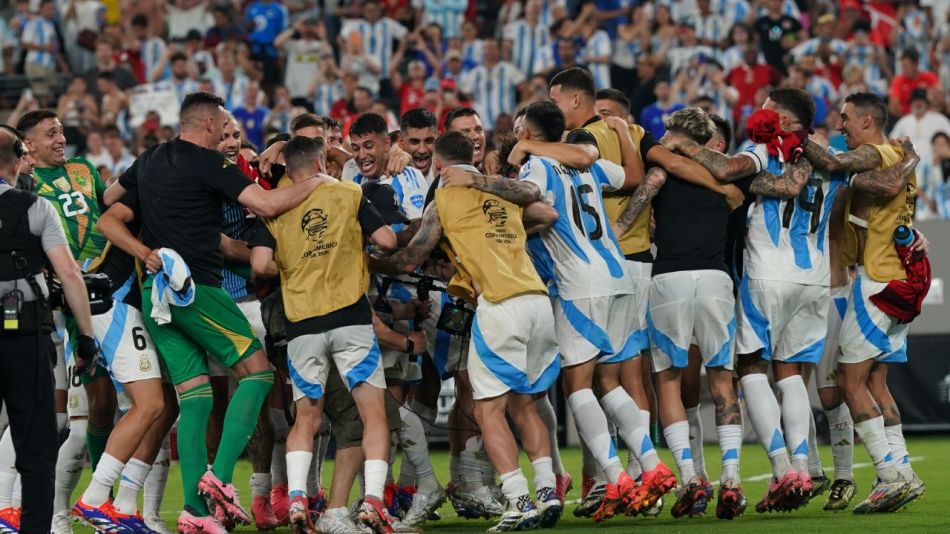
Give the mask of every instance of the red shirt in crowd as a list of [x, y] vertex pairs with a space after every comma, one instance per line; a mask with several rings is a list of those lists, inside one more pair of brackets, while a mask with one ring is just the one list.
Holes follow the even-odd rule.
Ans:
[[754, 106], [754, 99], [757, 88], [768, 85], [776, 85], [781, 79], [781, 74], [772, 66], [765, 64], [759, 64], [752, 66], [742, 65], [735, 68], [729, 73], [727, 79], [730, 85], [738, 91], [739, 95], [737, 102], [734, 107], [734, 120], [738, 123], [742, 115], [743, 106]]
[[917, 75], [912, 78], [905, 75], [896, 75], [892, 81], [890, 92], [890, 100], [899, 102], [903, 114], [910, 113], [910, 100], [912, 91], [918, 87], [928, 88], [935, 87], [938, 83], [938, 79], [936, 75], [928, 71], [919, 71]]
[[400, 112], [404, 114], [406, 112], [412, 109], [423, 107], [423, 101], [425, 94], [424, 86], [421, 84], [417, 86], [410, 82], [402, 85], [400, 89]]

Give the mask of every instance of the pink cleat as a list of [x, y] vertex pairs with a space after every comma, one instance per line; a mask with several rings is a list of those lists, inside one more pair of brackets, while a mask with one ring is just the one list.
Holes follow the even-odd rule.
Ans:
[[289, 496], [287, 484], [281, 484], [272, 486], [270, 500], [272, 510], [280, 526], [285, 526], [289, 524]]
[[756, 512], [761, 513], [776, 511], [786, 511], [785, 502], [792, 496], [801, 491], [802, 487], [802, 482], [798, 473], [790, 468], [780, 480], [773, 477], [770, 481], [765, 497], [756, 505]]
[[202, 517], [195, 516], [186, 509], [180, 515], [177, 521], [177, 530], [182, 534], [228, 534], [228, 530], [223, 525], [210, 515]]
[[565, 473], [562, 475], [555, 475], [556, 480], [555, 493], [563, 505], [567, 494], [572, 488], [572, 478], [569, 473]]
[[255, 525], [258, 530], [271, 530], [276, 528], [280, 524], [272, 508], [270, 499], [262, 495], [257, 495], [252, 498], [252, 514], [254, 518]]
[[250, 517], [241, 505], [239, 493], [235, 487], [231, 484], [223, 482], [215, 476], [213, 472], [210, 470], [203, 475], [199, 481], [198, 488], [199, 493], [224, 508], [225, 513], [237, 522], [247, 525], [250, 524]]

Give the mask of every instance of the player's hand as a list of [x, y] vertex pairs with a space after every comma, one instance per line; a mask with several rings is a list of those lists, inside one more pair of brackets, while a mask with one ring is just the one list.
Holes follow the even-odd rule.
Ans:
[[443, 187], [472, 187], [474, 180], [474, 174], [458, 167], [454, 167], [443, 168], [441, 176]]
[[930, 246], [930, 242], [928, 238], [920, 231], [916, 229], [912, 231], [916, 232], [917, 238], [911, 246], [910, 249], [913, 252], [920, 252], [926, 255], [929, 251]]
[[497, 151], [490, 151], [483, 159], [483, 167], [486, 174], [491, 175], [495, 175], [499, 174], [500, 168], [500, 163], [498, 153]]
[[527, 150], [527, 146], [525, 141], [519, 141], [512, 149], [507, 159], [509, 164], [519, 167], [524, 164], [527, 157], [531, 154], [529, 150]]
[[818, 133], [814, 133], [809, 136], [809, 141], [813, 142], [826, 149], [830, 144], [828, 138], [822, 134]]
[[725, 197], [729, 206], [730, 211], [734, 211], [742, 205], [745, 199], [745, 196], [739, 188], [732, 184], [725, 184], [720, 188]]
[[90, 336], [79, 334], [76, 341], [77, 344], [74, 367], [76, 374], [81, 376], [91, 373], [95, 366], [97, 358], [99, 352], [99, 348], [94, 338]]
[[427, 341], [427, 337], [425, 331], [413, 331], [409, 333], [408, 332], [407, 337], [413, 341], [414, 349], [414, 354], [421, 354], [426, 351]]
[[685, 143], [689, 141], [684, 135], [668, 130], [661, 140], [664, 147], [673, 152], [677, 152]]
[[286, 141], [278, 141], [259, 154], [258, 161], [258, 169], [262, 176], [269, 178], [272, 164], [277, 163], [282, 157], [282, 153], [283, 149], [286, 144]]
[[412, 163], [412, 156], [394, 144], [390, 149], [387, 159], [386, 173], [390, 176], [400, 173], [408, 166]]
[[432, 310], [432, 304], [431, 299], [420, 300], [418, 299], [411, 299], [410, 304], [415, 308], [415, 315], [419, 317], [428, 317]]
[[615, 116], [609, 116], [602, 119], [611, 128], [619, 133], [622, 132], [626, 132], [628, 128], [628, 123], [623, 119], [619, 117]]
[[152, 273], [157, 273], [161, 271], [163, 267], [162, 261], [158, 254], [158, 250], [152, 250], [146, 255], [145, 262], [147, 270]]
[[909, 137], [905, 136], [894, 138], [889, 140], [890, 144], [897, 147], [901, 148], [904, 153], [905, 157], [912, 156], [917, 156], [917, 153]]

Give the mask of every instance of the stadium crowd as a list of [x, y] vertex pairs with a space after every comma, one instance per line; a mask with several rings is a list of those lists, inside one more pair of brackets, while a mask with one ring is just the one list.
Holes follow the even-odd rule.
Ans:
[[[771, 462], [772, 478], [756, 512], [793, 511], [826, 491], [825, 511], [846, 510], [855, 495], [851, 450], [859, 435], [879, 477], [854, 513], [895, 512], [922, 496], [926, 486], [910, 465], [898, 409], [886, 385], [887, 366], [907, 361], [906, 335], [930, 284], [926, 237], [910, 228], [913, 220], [950, 218], [950, 6], [938, 0], [825, 2], [804, 0], [506, 1], [50, 1], [18, 0], [0, 28], [3, 71], [24, 89], [0, 136], [0, 193], [26, 188], [55, 206], [74, 257], [85, 272], [105, 274], [113, 281], [112, 307], [92, 317], [101, 355], [91, 360], [72, 346], [83, 336], [68, 313], [52, 310], [49, 333], [57, 347], [57, 424], [68, 434], [58, 453], [49, 503], [36, 505], [41, 476], [22, 459], [22, 436], [8, 429], [0, 440], [0, 528], [5, 532], [70, 532], [75, 518], [103, 532], [167, 532], [158, 514], [168, 475], [170, 431], [175, 424], [184, 500], [177, 531], [223, 533], [242, 522], [266, 529], [290, 523], [295, 532], [419, 532], [449, 498], [459, 516], [497, 520], [490, 532], [556, 526], [573, 481], [559, 457], [556, 413], [547, 394], [557, 378], [584, 445], [583, 498], [573, 514], [601, 521], [620, 515], [658, 515], [668, 492], [673, 517], [702, 515], [715, 500], [715, 517], [734, 520], [747, 510], [738, 467], [745, 419]], [[697, 407], [700, 365], [713, 395], [722, 463], [717, 499], [704, 463]], [[442, 381], [455, 379], [456, 397], [449, 420], [450, 473], [434, 472], [426, 438]], [[834, 472], [822, 468], [806, 386], [813, 375], [832, 428]], [[252, 464], [250, 514], [242, 505], [232, 474], [245, 449]], [[679, 476], [657, 456], [650, 421], [660, 421]], [[337, 448], [331, 486], [324, 492], [322, 467], [332, 432]], [[70, 501], [88, 455], [94, 474], [76, 502]], [[534, 493], [516, 458], [521, 446], [532, 462]], [[630, 453], [625, 466], [616, 454], [621, 442]], [[348, 502], [358, 480], [362, 499]]]

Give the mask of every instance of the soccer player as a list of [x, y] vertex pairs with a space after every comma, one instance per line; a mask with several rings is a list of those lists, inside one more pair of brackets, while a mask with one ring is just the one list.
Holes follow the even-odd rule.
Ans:
[[351, 261], [363, 255], [364, 239], [384, 250], [392, 250], [396, 244], [395, 235], [352, 182], [340, 182], [320, 173], [323, 141], [300, 136], [291, 139], [283, 151], [288, 174], [295, 183], [313, 179], [321, 184], [300, 205], [280, 216], [265, 221], [267, 233], [255, 233], [251, 261], [256, 273], [266, 273], [274, 260], [282, 278], [281, 290], [288, 319], [288, 355], [298, 417], [286, 441], [290, 499], [290, 520], [295, 532], [313, 531], [306, 496], [306, 477], [312, 457], [313, 436], [319, 428], [330, 358], [334, 360], [356, 402], [364, 425], [363, 448], [367, 458], [364, 465], [365, 495], [359, 514], [361, 522], [376, 532], [392, 532], [392, 521], [381, 500], [388, 466], [389, 445], [384, 405], [385, 383], [377, 341], [372, 329], [372, 311], [364, 292], [369, 278], [364, 261], [356, 261], [363, 269], [351, 269]]
[[[722, 195], [679, 179], [675, 176], [652, 170], [617, 220], [617, 231], [623, 233], [652, 199], [656, 224], [655, 240], [658, 253], [653, 266], [648, 317], [652, 359], [664, 435], [679, 468], [683, 483], [671, 512], [674, 517], [702, 515], [712, 487], [694, 465], [686, 410], [682, 401], [683, 373], [688, 371], [690, 346], [697, 346], [705, 367], [711, 393], [716, 406], [716, 421], [723, 462], [717, 517], [730, 520], [740, 515], [745, 507], [738, 468], [742, 437], [741, 414], [732, 379], [734, 359], [735, 305], [731, 278], [726, 272], [724, 248], [730, 206]], [[676, 111], [666, 122], [667, 132], [682, 134], [712, 149], [722, 151], [725, 137], [711, 118], [697, 107]], [[698, 387], [698, 376], [691, 383]]]
[[437, 117], [430, 111], [423, 108], [418, 108], [407, 111], [401, 118], [400, 124], [401, 132], [399, 146], [412, 156], [412, 164], [426, 179], [427, 187], [434, 182], [432, 163], [433, 147], [437, 134]]
[[[144, 263], [151, 274], [180, 269], [172, 265], [172, 250], [184, 261], [194, 283], [193, 301], [187, 306], [171, 306], [165, 323], [159, 324], [153, 316], [162, 317], [150, 297], [156, 277], [151, 275], [142, 283], [143, 316], [180, 397], [181, 414], [178, 433], [185, 506], [177, 524], [181, 532], [224, 532], [224, 527], [210, 515], [204, 496], [226, 510], [228, 517], [245, 524], [251, 519], [241, 505], [237, 491], [231, 483], [234, 467], [255, 425], [261, 405], [273, 384], [273, 376], [261, 347], [245, 317], [221, 287], [222, 255], [219, 248], [223, 200], [237, 201], [261, 216], [275, 216], [297, 206], [317, 184], [308, 181], [271, 191], [263, 191], [215, 149], [221, 140], [226, 117], [221, 98], [207, 93], [192, 93], [185, 97], [180, 110], [181, 137], [149, 148], [119, 180], [118, 187], [125, 190], [122, 203], [114, 206], [102, 216], [125, 224], [137, 215], [143, 228], [141, 241], [123, 224], [102, 224], [111, 242]], [[220, 449], [210, 470], [206, 471], [205, 431], [212, 403], [206, 353], [232, 369], [238, 381], [225, 418]], [[175, 224], [169, 224], [169, 215], [175, 215]]]
[[[444, 235], [452, 251], [449, 255], [461, 275], [473, 281], [477, 292], [466, 293], [466, 299], [478, 301], [469, 354], [469, 369], [475, 400], [475, 414], [483, 435], [485, 449], [501, 476], [502, 489], [507, 500], [507, 509], [501, 520], [491, 531], [508, 531], [534, 527], [541, 519], [528, 490], [528, 484], [517, 463], [517, 446], [505, 417], [507, 411], [521, 430], [522, 441], [535, 469], [535, 484], [540, 497], [555, 487], [546, 427], [538, 415], [533, 396], [547, 390], [555, 379], [559, 368], [551, 315], [545, 288], [532, 266], [524, 249], [526, 232], [519, 207], [496, 196], [474, 188], [438, 188], [433, 203], [426, 209], [420, 229], [406, 248], [373, 265], [377, 271], [410, 272], [425, 260]], [[441, 136], [434, 147], [438, 158], [448, 163], [471, 161], [474, 147], [464, 134], [451, 132]], [[553, 209], [543, 208], [539, 224], [550, 224], [556, 216]], [[503, 276], [498, 265], [507, 265]]]
[[913, 171], [919, 159], [907, 140], [898, 148], [886, 142], [883, 132], [887, 119], [887, 107], [881, 98], [869, 93], [857, 93], [846, 97], [837, 128], [846, 138], [849, 152], [832, 155], [808, 145], [806, 155], [819, 169], [857, 173], [849, 179], [851, 189], [845, 213], [849, 218], [844, 256], [859, 267], [841, 326], [838, 380], [854, 422], [854, 429], [865, 444], [877, 471], [878, 480], [867, 498], [853, 509], [857, 513], [894, 511], [923, 495], [925, 485], [911, 467], [901, 426], [900, 413], [886, 384], [887, 364], [906, 362], [906, 344], [907, 326], [877, 307], [869, 298], [883, 289], [891, 280], [905, 280], [907, 275], [894, 247], [893, 232], [900, 225], [911, 225], [917, 184]]
[[[620, 384], [620, 364], [640, 353], [629, 341], [640, 327], [636, 305], [636, 286], [605, 215], [601, 189], [612, 191], [640, 182], [642, 166], [625, 121], [615, 117], [611, 125], [621, 136], [621, 149], [626, 168], [605, 160], [598, 160], [588, 171], [566, 167], [552, 158], [531, 157], [521, 168], [519, 178], [527, 188], [539, 191], [544, 203], [553, 205], [558, 212], [558, 221], [548, 230], [542, 232], [540, 241], [531, 241], [529, 249], [539, 270], [549, 282], [564, 373], [564, 391], [581, 435], [606, 477], [608, 484], [604, 498], [593, 516], [595, 520], [603, 520], [633, 504], [635, 482], [623, 469], [608, 431], [606, 410], [617, 423], [621, 436], [648, 471], [667, 472], [655, 483], [663, 494], [675, 485], [675, 478], [659, 461], [646, 425], [637, 425], [639, 413], [633, 401]], [[543, 101], [527, 106], [518, 138], [551, 142], [561, 138], [564, 130], [564, 115], [553, 102]], [[603, 408], [599, 406], [592, 389], [595, 375], [600, 389]]]
[[445, 117], [444, 126], [446, 132], [461, 132], [473, 142], [474, 148], [472, 163], [475, 167], [483, 170], [483, 166], [485, 157], [485, 150], [487, 146], [485, 131], [480, 117], [478, 113], [475, 109], [466, 107], [456, 107], [448, 112]]

